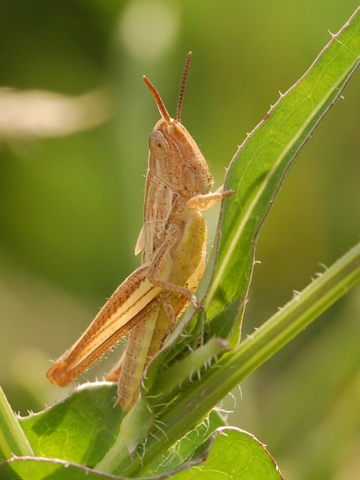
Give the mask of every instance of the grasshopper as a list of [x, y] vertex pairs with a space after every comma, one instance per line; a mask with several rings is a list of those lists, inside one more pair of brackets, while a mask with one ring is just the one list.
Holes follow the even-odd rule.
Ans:
[[224, 192], [222, 186], [214, 193], [210, 192], [213, 182], [207, 163], [198, 146], [181, 122], [181, 108], [191, 56], [191, 51], [188, 56], [182, 80], [177, 110], [176, 120], [171, 118], [157, 90], [144, 75], [144, 80], [154, 97], [161, 116], [150, 136], [148, 168], [146, 181], [143, 226], [136, 245], [135, 255], [143, 251], [141, 264], [117, 289], [100, 311], [86, 331], [70, 349], [54, 363], [47, 373], [47, 378], [54, 384], [65, 387], [125, 335], [130, 333], [126, 349], [120, 360], [105, 379], [118, 382], [118, 397], [116, 404], [120, 404], [124, 411], [129, 411], [138, 399], [143, 371], [148, 363], [161, 348], [168, 333], [172, 331], [179, 316], [190, 302], [196, 310], [201, 310], [194, 292], [203, 273], [206, 249], [206, 224], [202, 211], [212, 207], [217, 202], [231, 195], [233, 191]]

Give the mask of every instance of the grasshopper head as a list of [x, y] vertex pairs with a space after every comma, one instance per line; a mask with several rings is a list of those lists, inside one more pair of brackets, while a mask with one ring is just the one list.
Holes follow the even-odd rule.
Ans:
[[176, 120], [171, 118], [157, 90], [145, 76], [143, 77], [154, 97], [162, 118], [156, 124], [149, 140], [149, 170], [171, 188], [177, 191], [182, 195], [186, 197], [191, 197], [197, 194], [205, 194], [209, 192], [213, 184], [213, 181], [206, 161], [198, 146], [185, 127], [181, 124], [181, 109], [187, 74], [189, 68], [191, 51], [188, 56], [181, 86]]

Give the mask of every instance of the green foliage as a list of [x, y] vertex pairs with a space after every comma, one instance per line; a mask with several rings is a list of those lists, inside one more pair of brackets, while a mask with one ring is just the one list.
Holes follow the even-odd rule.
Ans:
[[[40, 414], [31, 416], [26, 419], [22, 419], [20, 423], [34, 449], [34, 454], [21, 454], [22, 458], [14, 458], [8, 463], [0, 465], [1, 478], [9, 480], [22, 478], [41, 479], [50, 474], [54, 480], [68, 478], [82, 479], [89, 478], [114, 478], [100, 472], [92, 471], [89, 467], [94, 467], [94, 461], [105, 454], [117, 434], [122, 415], [118, 408], [113, 410], [113, 415], [109, 415], [108, 404], [116, 397], [116, 387], [110, 384], [90, 384], [78, 389], [71, 397]], [[222, 427], [214, 429], [221, 424], [221, 419], [213, 412], [205, 425], [199, 426], [198, 432], [192, 432], [180, 442], [178, 446], [156, 465], [156, 476], [161, 472], [171, 472], [176, 479], [189, 479], [195, 476], [221, 478], [221, 475], [239, 478], [249, 478], [254, 475], [261, 479], [281, 479], [274, 462], [262, 444], [249, 434], [233, 427]], [[179, 464], [179, 459], [185, 459]], [[78, 465], [85, 464], [87, 468]]]
[[[177, 478], [201, 478], [278, 479], [282, 478], [276, 465], [262, 444], [249, 434], [233, 427], [226, 427], [218, 415], [208, 413], [222, 397], [353, 286], [360, 278], [360, 246], [355, 247], [269, 320], [250, 338], [235, 346], [254, 264], [254, 245], [265, 218], [296, 156], [316, 127], [338, 98], [358, 65], [360, 52], [360, 13], [359, 9], [339, 34], [333, 37], [309, 70], [276, 104], [240, 148], [227, 173], [226, 188], [233, 188], [236, 194], [224, 202], [213, 250], [198, 292], [199, 299], [206, 305], [206, 317], [202, 314], [195, 315], [191, 308], [185, 313], [167, 344], [147, 370], [141, 399], [125, 417], [119, 407], [112, 408], [116, 394], [114, 385], [95, 383], [78, 389], [66, 399], [41, 413], [20, 420], [20, 424], [31, 446], [28, 450], [15, 418], [6, 402], [2, 402], [2, 430], [16, 433], [1, 437], [1, 450], [4, 460], [0, 465], [0, 478], [24, 480], [78, 478], [115, 478], [108, 475], [141, 476], [167, 474]], [[11, 452], [22, 457], [12, 457]]]
[[[48, 475], [55, 480], [61, 480], [65, 478], [84, 479], [118, 478], [88, 468], [99, 455], [104, 455], [108, 447], [108, 439], [118, 430], [121, 413], [115, 421], [110, 421], [106, 406], [110, 398], [115, 396], [115, 385], [99, 385], [93, 384], [80, 389], [71, 397], [41, 414], [21, 421], [22, 427], [35, 448], [35, 455], [12, 459], [9, 463], [0, 465], [0, 473], [5, 480], [31, 479], [35, 480], [44, 478]], [[185, 438], [163, 463], [156, 466], [156, 475], [162, 471], [171, 472], [175, 479], [207, 478], [231, 478], [248, 479], [255, 475], [260, 479], [280, 479], [281, 477], [274, 462], [262, 444], [249, 434], [233, 427], [221, 427], [209, 436], [209, 428], [199, 427], [196, 437]], [[212, 423], [212, 429], [219, 424], [216, 414], [212, 414], [213, 419], [208, 426]], [[188, 454], [188, 458], [179, 465], [174, 461]], [[76, 407], [86, 408], [88, 419]], [[85, 463], [88, 467], [83, 467], [76, 463]], [[61, 458], [56, 462], [50, 458]], [[200, 444], [206, 435], [208, 439]]]

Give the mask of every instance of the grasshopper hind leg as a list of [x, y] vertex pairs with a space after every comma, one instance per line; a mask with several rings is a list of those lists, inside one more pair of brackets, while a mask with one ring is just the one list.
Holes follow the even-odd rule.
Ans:
[[[177, 317], [175, 311], [167, 298], [163, 298], [161, 302], [153, 302], [152, 308], [148, 308], [142, 319], [138, 323], [130, 332], [126, 349], [121, 358], [106, 377], [106, 381], [118, 382], [118, 398], [115, 405], [120, 404], [124, 411], [129, 411], [137, 401], [139, 393], [142, 375], [145, 368], [156, 354], [160, 351], [166, 337], [170, 330], [170, 325], [176, 322]], [[169, 312], [175, 318], [169, 319]], [[167, 312], [170, 304], [171, 310]]]
[[127, 412], [131, 409], [138, 399], [141, 380], [145, 368], [162, 346], [163, 338], [168, 330], [169, 324], [169, 320], [163, 306], [163, 299], [158, 297], [145, 308], [138, 323], [130, 331], [126, 349], [120, 360], [110, 372], [106, 378], [107, 381], [118, 381], [118, 397], [115, 405], [120, 404], [123, 410]]
[[135, 403], [137, 401], [142, 374], [147, 363], [148, 363], [149, 351], [159, 311], [162, 305], [155, 303], [152, 308], [146, 314], [130, 332], [127, 344], [126, 349], [120, 361], [110, 373], [106, 379], [115, 379], [118, 375], [118, 397], [115, 405], [120, 404], [124, 411], [129, 411]]

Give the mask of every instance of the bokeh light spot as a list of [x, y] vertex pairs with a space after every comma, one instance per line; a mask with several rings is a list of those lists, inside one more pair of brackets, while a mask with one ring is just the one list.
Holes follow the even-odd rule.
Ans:
[[126, 9], [121, 19], [120, 26], [120, 34], [122, 42], [126, 45], [131, 54], [141, 60], [153, 60], [161, 56], [169, 50], [173, 44], [179, 29], [179, 12], [178, 3], [171, 1], [156, 1], [134, 0]]

